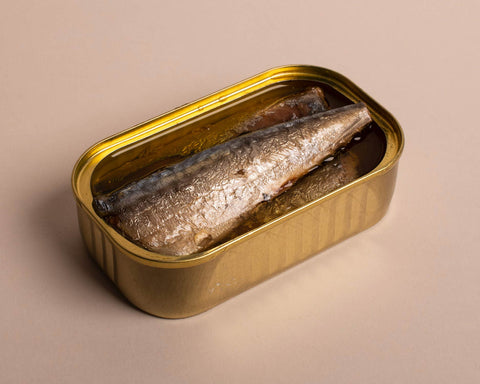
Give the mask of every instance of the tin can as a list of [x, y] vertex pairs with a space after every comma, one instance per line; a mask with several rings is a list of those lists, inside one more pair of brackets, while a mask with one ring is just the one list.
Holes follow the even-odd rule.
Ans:
[[[198, 100], [175, 109], [104, 140], [93, 146], [82, 155], [73, 169], [72, 185], [77, 204], [80, 230], [88, 251], [102, 269], [132, 304], [153, 315], [169, 318], [183, 318], [202, 312], [327, 248], [373, 225], [383, 217], [389, 205], [393, 193], [399, 159], [404, 143], [403, 132], [393, 116], [347, 78], [331, 70], [312, 66], [285, 66], [272, 69]], [[362, 101], [367, 105], [376, 127], [376, 140], [359, 155], [365, 158], [363, 176], [328, 194], [246, 233], [201, 253], [181, 257], [163, 255], [146, 250], [127, 240], [102, 220], [93, 209], [92, 202], [96, 195], [112, 191], [157, 169], [173, 164], [190, 155], [229, 139], [232, 133], [227, 129], [238, 119], [275, 100], [314, 85], [320, 85], [332, 107]]]

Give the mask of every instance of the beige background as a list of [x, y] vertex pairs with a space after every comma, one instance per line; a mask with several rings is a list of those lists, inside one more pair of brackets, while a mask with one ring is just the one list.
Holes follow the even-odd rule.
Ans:
[[[1, 129], [0, 290], [0, 383], [476, 383], [480, 382], [480, 323], [479, 170], [479, 133], [480, 3], [476, 1], [220, 1], [184, 2], [150, 1], [80, 2], [60, 1], [4, 1], [0, 7], [0, 125]], [[404, 128], [407, 140], [393, 202], [387, 216], [374, 227], [200, 316], [176, 321], [154, 318], [130, 306], [88, 257], [79, 238], [69, 176], [77, 158], [93, 143], [139, 122], [269, 68], [290, 63], [313, 64], [333, 69], [352, 79], [394, 114]]]

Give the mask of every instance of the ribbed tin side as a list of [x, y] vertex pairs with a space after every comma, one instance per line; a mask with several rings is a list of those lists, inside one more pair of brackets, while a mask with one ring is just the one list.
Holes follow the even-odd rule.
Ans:
[[104, 271], [112, 281], [116, 283], [117, 263], [117, 259], [115, 247], [89, 216], [77, 205], [77, 209], [80, 229], [85, 245], [91, 256]]

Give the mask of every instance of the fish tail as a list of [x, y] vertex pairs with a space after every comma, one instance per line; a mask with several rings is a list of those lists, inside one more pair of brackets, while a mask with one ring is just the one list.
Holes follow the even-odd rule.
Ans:
[[116, 199], [115, 196], [103, 196], [93, 199], [93, 206], [96, 212], [102, 217], [113, 214], [114, 208], [114, 203]]

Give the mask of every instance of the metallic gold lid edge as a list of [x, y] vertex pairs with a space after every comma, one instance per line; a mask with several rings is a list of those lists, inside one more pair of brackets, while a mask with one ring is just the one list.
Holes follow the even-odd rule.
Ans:
[[[346, 77], [334, 71], [324, 68], [306, 65], [288, 65], [271, 69], [202, 98], [174, 109], [107, 138], [90, 147], [78, 160], [73, 169], [71, 181], [76, 201], [100, 227], [106, 236], [127, 255], [146, 265], [164, 268], [176, 268], [191, 267], [213, 259], [235, 244], [265, 230], [272, 225], [276, 225], [287, 218], [300, 213], [305, 209], [332, 197], [345, 190], [358, 185], [377, 175], [387, 172], [397, 163], [404, 146], [404, 135], [400, 126], [396, 120], [389, 112]], [[326, 83], [355, 102], [362, 100], [367, 104], [375, 120], [387, 136], [387, 149], [384, 157], [377, 167], [367, 174], [347, 185], [306, 205], [249, 232], [204, 252], [182, 257], [161, 255], [142, 248], [128, 241], [110, 227], [94, 213], [90, 203], [92, 199], [91, 190], [83, 190], [79, 185], [79, 180], [85, 177], [84, 173], [87, 168], [93, 169], [103, 157], [127, 144], [152, 135], [193, 117], [197, 114], [207, 112], [239, 97], [249, 90], [288, 80], [310, 80]], [[388, 139], [396, 142], [390, 144]]]

